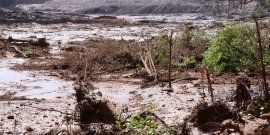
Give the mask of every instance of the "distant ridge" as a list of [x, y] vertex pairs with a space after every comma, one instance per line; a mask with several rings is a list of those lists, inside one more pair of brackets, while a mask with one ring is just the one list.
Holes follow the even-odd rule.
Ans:
[[249, 12], [256, 8], [260, 6], [260, 2], [264, 0], [249, 0], [245, 7], [241, 9], [235, 9], [235, 5], [239, 5], [238, 1], [231, 1], [231, 7], [228, 9], [228, 0], [0, 0], [0, 6], [9, 9], [20, 11], [30, 12], [41, 11], [58, 11], [72, 13], [100, 14], [151, 14], [184, 13], [228, 13], [228, 11], [235, 12]]

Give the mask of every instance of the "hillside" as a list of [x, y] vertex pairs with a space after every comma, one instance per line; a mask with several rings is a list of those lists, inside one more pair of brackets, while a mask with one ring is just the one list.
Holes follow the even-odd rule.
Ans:
[[183, 0], [76, 0], [78, 1], [70, 0], [0, 0], [0, 6], [6, 8], [15, 10], [32, 11], [40, 10], [53, 11], [62, 11], [66, 12], [85, 13], [101, 13], [124, 14], [139, 14], [144, 13], [142, 14], [157, 13], [181, 13], [204, 12], [210, 12], [213, 8], [213, 0], [207, 0], [209, 1], [201, 0], [187, 0], [189, 1]]
[[[103, 14], [151, 14], [174, 13], [227, 13], [228, 10], [233, 11], [238, 7], [240, 7], [238, 1], [231, 1], [230, 8], [228, 8], [228, 1], [204, 0], [76, 0], [78, 1], [70, 0], [0, 0], [0, 6], [10, 9], [15, 10], [30, 12], [37, 11], [59, 11], [73, 13]], [[257, 2], [249, 1], [246, 3], [247, 7], [243, 7], [241, 10], [252, 10], [261, 5]], [[252, 2], [254, 4], [248, 4]], [[239, 10], [236, 11], [239, 12]]]

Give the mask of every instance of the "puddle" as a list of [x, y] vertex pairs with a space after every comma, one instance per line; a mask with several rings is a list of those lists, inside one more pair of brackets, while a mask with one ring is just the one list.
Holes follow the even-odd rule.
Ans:
[[74, 93], [73, 86], [72, 87], [73, 82], [69, 82], [63, 81], [55, 77], [51, 77], [46, 75], [43, 75], [43, 73], [38, 71], [15, 71], [8, 68], [15, 64], [20, 64], [26, 60], [20, 59], [12, 59], [10, 60], [1, 60], [0, 67], [0, 94], [2, 94], [6, 92], [7, 91], [11, 91], [16, 92], [16, 96], [25, 96], [28, 98], [37, 98], [41, 99], [42, 98], [46, 99], [65, 98], [73, 93]]

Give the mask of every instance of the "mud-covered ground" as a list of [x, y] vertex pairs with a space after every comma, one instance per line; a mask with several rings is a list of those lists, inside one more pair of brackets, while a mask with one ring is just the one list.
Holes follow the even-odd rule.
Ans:
[[[184, 30], [187, 22], [169, 23], [150, 21], [150, 23], [141, 22], [133, 23], [132, 21], [124, 19], [102, 19], [99, 23], [81, 24], [74, 24], [69, 22], [61, 24], [53, 24], [43, 25], [35, 23], [9, 24], [4, 24], [0, 26], [1, 33], [0, 50], [1, 56], [0, 71], [0, 134], [39, 134], [47, 132], [53, 127], [69, 123], [78, 124], [74, 116], [76, 101], [74, 86], [80, 81], [89, 83], [88, 92], [93, 93], [102, 92], [102, 97], [114, 104], [113, 109], [118, 113], [122, 112], [123, 107], [128, 106], [127, 114], [137, 112], [148, 107], [150, 101], [156, 104], [154, 108], [155, 114], [169, 126], [177, 128], [184, 122], [184, 118], [193, 111], [193, 107], [203, 99], [210, 101], [205, 74], [201, 74], [199, 65], [192, 69], [174, 69], [172, 75], [173, 80], [172, 83], [173, 92], [167, 92], [168, 85], [167, 74], [161, 74], [163, 82], [153, 83], [146, 83], [147, 77], [141, 73], [142, 64], [137, 55], [138, 45], [152, 38], [169, 34], [171, 30], [174, 30], [174, 37], [179, 36]], [[222, 100], [229, 99], [236, 88], [236, 78], [241, 74], [227, 73], [213, 75], [211, 81], [213, 82], [214, 96], [216, 100]], [[206, 21], [190, 23], [196, 31], [204, 33], [213, 33], [216, 29], [229, 21], [214, 21]], [[256, 73], [249, 75], [252, 83], [253, 94], [258, 95], [260, 76]], [[50, 45], [46, 46], [40, 45], [38, 41], [45, 38]], [[190, 52], [190, 55], [199, 50], [198, 48]], [[8, 37], [12, 37], [15, 41], [9, 41]], [[193, 134], [199, 134], [197, 130], [193, 130]], [[30, 50], [32, 54], [27, 54]]]

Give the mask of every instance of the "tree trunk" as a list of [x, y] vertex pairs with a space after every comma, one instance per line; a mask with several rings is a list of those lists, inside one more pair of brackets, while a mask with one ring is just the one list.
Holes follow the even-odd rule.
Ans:
[[263, 51], [261, 37], [259, 27], [259, 25], [255, 15], [253, 13], [253, 18], [256, 24], [257, 35], [258, 37], [259, 48], [260, 54], [260, 60], [262, 71], [263, 82], [264, 90], [265, 101], [268, 101], [269, 97], [268, 93], [268, 89], [266, 81], [265, 64], [264, 66], [263, 55]]

